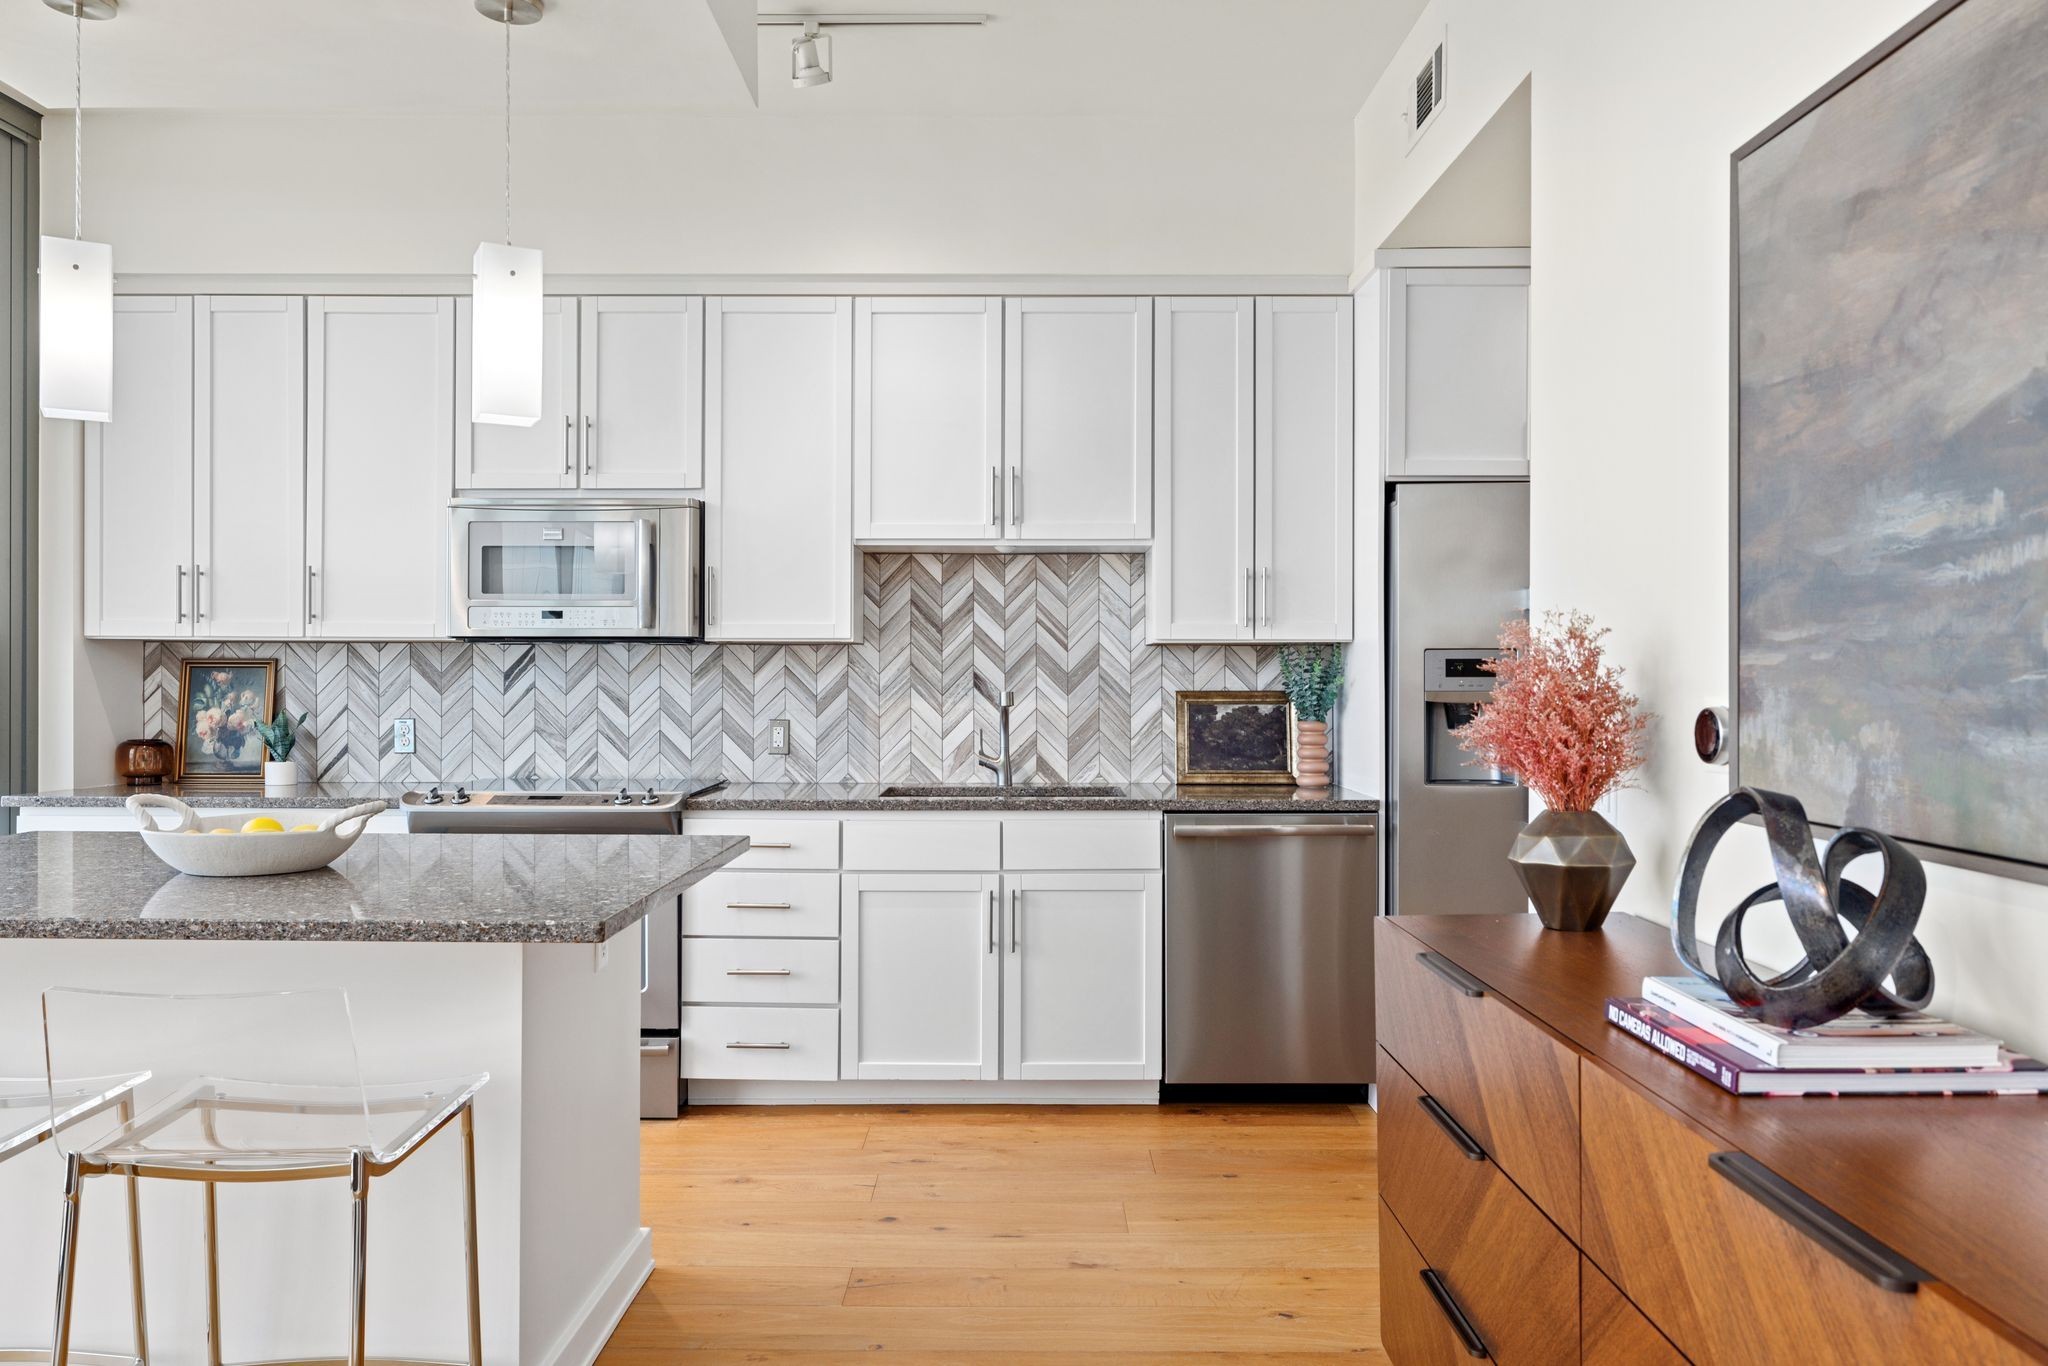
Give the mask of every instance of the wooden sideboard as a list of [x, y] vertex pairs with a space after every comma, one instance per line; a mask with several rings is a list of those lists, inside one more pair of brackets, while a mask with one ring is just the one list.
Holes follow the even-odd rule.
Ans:
[[1382, 1340], [1396, 1363], [1493, 1359], [1503, 1363], [2010, 1362], [2048, 1359], [2048, 1097], [1737, 1098], [1658, 1055], [1605, 1022], [1605, 999], [1638, 994], [1643, 976], [1681, 972], [1662, 927], [1622, 915], [1594, 934], [1546, 932], [1534, 916], [1389, 917], [1377, 924]]

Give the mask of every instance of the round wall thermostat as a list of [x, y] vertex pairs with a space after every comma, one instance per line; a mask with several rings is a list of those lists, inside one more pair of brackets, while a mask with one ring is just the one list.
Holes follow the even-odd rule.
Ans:
[[1727, 709], [1711, 706], [1701, 710], [1694, 721], [1693, 734], [1696, 753], [1701, 761], [1711, 764], [1724, 765], [1729, 761], [1730, 730]]

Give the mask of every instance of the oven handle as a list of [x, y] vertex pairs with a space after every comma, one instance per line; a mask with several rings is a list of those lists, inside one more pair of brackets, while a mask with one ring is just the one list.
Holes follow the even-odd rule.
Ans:
[[645, 631], [656, 628], [656, 522], [649, 518], [635, 518], [634, 523], [637, 530], [637, 562], [639, 626]]
[[1175, 839], [1238, 839], [1276, 837], [1349, 837], [1370, 838], [1376, 836], [1376, 826], [1368, 824], [1273, 825], [1251, 825], [1177, 826], [1172, 830]]

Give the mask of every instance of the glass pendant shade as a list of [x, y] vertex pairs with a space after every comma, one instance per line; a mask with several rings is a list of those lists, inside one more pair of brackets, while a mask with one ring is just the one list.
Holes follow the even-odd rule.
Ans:
[[472, 414], [473, 422], [523, 427], [533, 426], [543, 414], [543, 271], [541, 250], [486, 242], [479, 245], [473, 259]]
[[[40, 411], [44, 417], [97, 422], [110, 421], [113, 361], [112, 252], [110, 244], [44, 235], [40, 244], [39, 297], [40, 323]], [[537, 338], [539, 309], [536, 301], [535, 312]]]

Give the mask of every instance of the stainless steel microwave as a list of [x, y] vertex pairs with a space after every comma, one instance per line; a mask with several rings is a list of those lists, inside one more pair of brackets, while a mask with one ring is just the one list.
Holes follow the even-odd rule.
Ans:
[[451, 634], [468, 638], [696, 639], [702, 634], [702, 503], [696, 500], [593, 502], [506, 498], [452, 501]]

